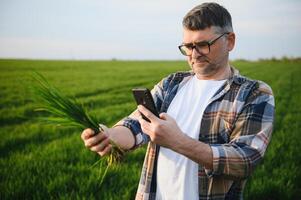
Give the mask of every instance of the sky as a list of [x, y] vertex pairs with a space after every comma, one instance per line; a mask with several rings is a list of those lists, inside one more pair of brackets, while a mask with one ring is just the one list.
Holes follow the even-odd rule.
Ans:
[[[193, 7], [206, 1], [177, 0], [43, 0], [0, 0], [0, 58], [51, 59], [68, 59], [85, 60], [94, 59], [147, 60], [177, 60], [186, 59], [180, 53], [177, 47], [182, 41], [182, 18]], [[291, 57], [301, 57], [301, 0], [220, 0], [215, 2], [221, 4], [231, 13], [233, 26], [236, 37], [236, 46], [230, 54], [230, 59], [245, 59], [254, 60], [273, 57], [280, 58], [284, 56]]]

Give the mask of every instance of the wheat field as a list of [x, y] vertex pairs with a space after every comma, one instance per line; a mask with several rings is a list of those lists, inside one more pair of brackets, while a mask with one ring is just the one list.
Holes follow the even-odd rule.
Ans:
[[[129, 199], [133, 199], [137, 188], [145, 150], [142, 148], [127, 154], [120, 166], [109, 171], [103, 186], [99, 188], [99, 174], [105, 167], [104, 163], [93, 164], [99, 160], [98, 156], [86, 149], [80, 138], [81, 130], [65, 127], [42, 124], [35, 119], [39, 116], [44, 114], [33, 111], [40, 105], [33, 98], [31, 91], [32, 80], [31, 76], [34, 71], [41, 73], [47, 78], [49, 82], [58, 88], [65, 94], [76, 99], [84, 105], [91, 114], [96, 115], [99, 122], [111, 126], [136, 108], [135, 102], [130, 91], [135, 87], [146, 87], [151, 89], [153, 85], [172, 72], [189, 69], [185, 61], [60, 61], [26, 60], [0, 60], [0, 199]], [[275, 126], [271, 143], [262, 162], [248, 181], [244, 194], [245, 199], [301, 199], [301, 156], [299, 152], [301, 144], [301, 84], [301, 59], [289, 60], [282, 60], [265, 60], [253, 62], [241, 60], [231, 62], [242, 74], [255, 79], [263, 80], [272, 87], [276, 101], [276, 115]]]

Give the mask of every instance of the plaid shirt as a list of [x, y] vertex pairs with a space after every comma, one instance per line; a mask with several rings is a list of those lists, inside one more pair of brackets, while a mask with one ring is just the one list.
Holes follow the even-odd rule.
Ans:
[[[247, 178], [253, 171], [256, 165], [262, 160], [268, 144], [271, 138], [274, 115], [274, 99], [271, 88], [263, 82], [249, 79], [240, 75], [236, 69], [232, 68], [232, 75], [210, 100], [210, 101], [204, 112], [200, 126], [199, 141], [209, 144], [211, 146], [213, 154], [213, 170], [207, 170], [200, 163], [198, 169], [199, 199], [242, 199], [242, 194]], [[136, 196], [136, 200], [150, 200], [155, 199], [156, 193], [156, 171], [159, 146], [151, 142], [149, 136], [143, 133], [139, 123], [136, 119], [137, 111], [134, 111], [130, 116], [122, 120], [117, 124], [128, 127], [132, 132], [135, 138], [135, 148], [147, 143], [148, 145], [138, 189]], [[152, 91], [152, 93], [157, 109], [161, 112], [166, 112], [177, 92], [193, 76], [193, 72], [177, 72], [166, 77], [156, 85]]]

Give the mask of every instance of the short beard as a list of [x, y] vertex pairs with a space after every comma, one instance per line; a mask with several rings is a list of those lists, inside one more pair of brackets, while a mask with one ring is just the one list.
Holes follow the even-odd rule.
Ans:
[[199, 60], [207, 62], [207, 65], [199, 69], [194, 67], [195, 62], [193, 62], [191, 63], [191, 67], [194, 73], [197, 73], [197, 70], [201, 70], [201, 74], [205, 77], [210, 77], [219, 72], [221, 69], [227, 67], [222, 65], [227, 65], [227, 63], [223, 63], [223, 62], [228, 55], [229, 54], [225, 54], [224, 56], [220, 58], [217, 62], [212, 62], [205, 56], [201, 56], [196, 60]]

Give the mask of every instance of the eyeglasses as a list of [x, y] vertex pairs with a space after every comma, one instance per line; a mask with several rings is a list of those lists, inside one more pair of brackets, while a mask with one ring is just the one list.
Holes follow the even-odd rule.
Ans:
[[183, 44], [179, 46], [178, 47], [181, 53], [186, 56], [191, 56], [194, 48], [198, 53], [205, 55], [210, 53], [210, 46], [212, 45], [219, 39], [226, 34], [229, 34], [229, 32], [227, 32], [222, 34], [216, 38], [210, 41], [203, 41], [195, 43], [196, 44], [191, 43], [187, 44]]

